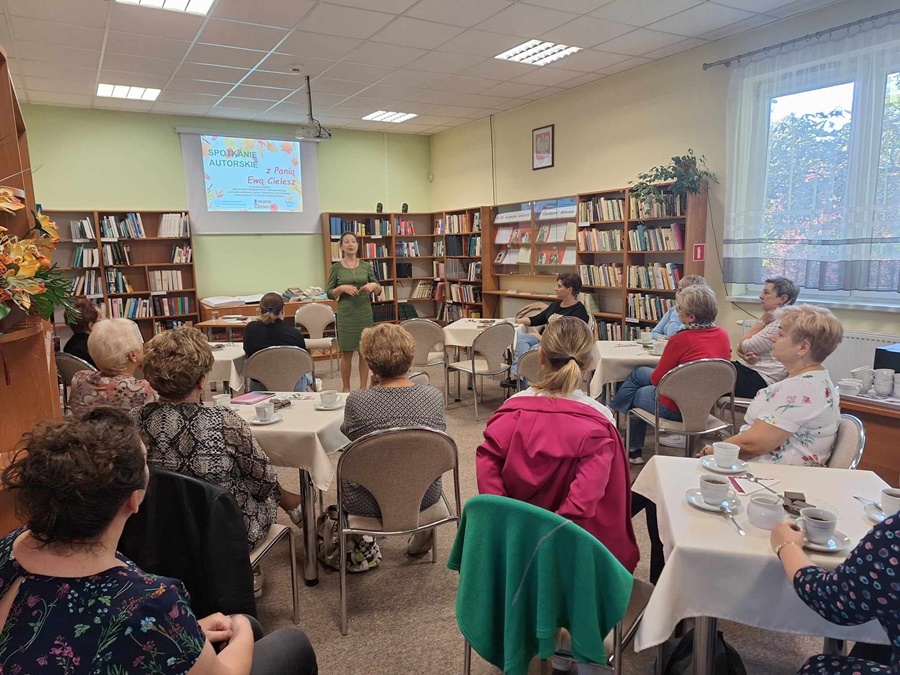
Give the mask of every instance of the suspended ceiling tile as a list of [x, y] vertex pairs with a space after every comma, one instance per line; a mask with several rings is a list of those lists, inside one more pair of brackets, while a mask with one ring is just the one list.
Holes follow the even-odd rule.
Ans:
[[652, 51], [683, 41], [684, 36], [641, 28], [639, 28], [629, 33], [605, 42], [599, 47], [606, 52], [612, 52], [634, 56], [640, 56]]
[[93, 82], [82, 80], [75, 80], [48, 78], [27, 77], [23, 79], [25, 85], [30, 91], [51, 92], [93, 96], [96, 90]]
[[388, 99], [396, 101], [402, 101], [409, 98], [422, 91], [422, 89], [413, 87], [403, 87], [383, 84], [379, 83], [366, 88], [364, 94], [367, 96]]
[[218, 0], [213, 8], [213, 17], [284, 28], [292, 28], [315, 6], [315, 2], [311, 0], [266, 0], [255, 2], [248, 0]]
[[52, 0], [6, 0], [7, 9], [11, 16], [18, 16], [46, 21], [52, 21], [96, 28], [105, 28], [107, 15], [109, 4], [96, 0], [67, 0], [63, 2]]
[[524, 4], [532, 5], [580, 14], [587, 14], [605, 5], [609, 4], [612, 0], [523, 0]]
[[513, 4], [510, 0], [454, 0], [450, 3], [445, 0], [421, 0], [405, 14], [420, 19], [465, 27], [471, 27]]
[[514, 82], [503, 82], [499, 83], [495, 82], [490, 93], [494, 95], [516, 98], [532, 94], [543, 88], [541, 85], [532, 85]]
[[70, 79], [96, 81], [97, 72], [96, 68], [85, 68], [71, 65], [27, 60], [28, 59], [19, 59], [18, 63], [21, 68], [22, 74], [28, 76], [51, 78]]
[[[278, 53], [271, 53], [259, 65], [259, 69], [271, 72], [282, 73], [286, 75], [296, 77], [305, 83], [304, 76], [314, 77], [324, 72], [337, 63], [336, 60], [310, 57], [299, 57]], [[295, 66], [301, 66], [301, 72], [297, 75], [290, 70]]]
[[220, 97], [226, 94], [233, 88], [233, 84], [218, 82], [199, 80], [195, 80], [179, 77], [171, 79], [165, 91], [177, 91], [206, 94]]
[[721, 39], [777, 21], [777, 19], [767, 15], [756, 15], [749, 18], [707, 33], [700, 36], [702, 39], [712, 41]]
[[704, 0], [615, 0], [592, 12], [591, 16], [637, 26], [644, 26], [660, 20], [701, 4]]
[[233, 96], [228, 96], [220, 101], [216, 106], [216, 109], [222, 108], [261, 112], [273, 107], [273, 102], [263, 100], [242, 98]]
[[588, 16], [582, 16], [558, 28], [540, 34], [541, 39], [560, 44], [585, 48], [589, 48], [634, 30], [633, 26]]
[[255, 70], [241, 83], [243, 84], [290, 89], [296, 89], [305, 86], [305, 78], [299, 75], [283, 72], [272, 72], [260, 70]]
[[126, 54], [112, 53], [105, 53], [102, 65], [104, 69], [141, 73], [171, 77], [180, 63], [174, 60], [166, 60]]
[[245, 85], [241, 84], [232, 90], [230, 95], [246, 98], [251, 98], [276, 102], [284, 99], [292, 94], [293, 90]]
[[20, 59], [56, 63], [88, 68], [95, 68], [99, 65], [100, 57], [100, 50], [78, 49], [39, 42], [16, 40], [16, 56]]
[[185, 63], [177, 70], [177, 75], [182, 78], [235, 83], [245, 76], [249, 72], [247, 69], [224, 67], [201, 64]]
[[252, 69], [266, 56], [266, 52], [228, 47], [203, 44], [195, 44], [187, 54], [186, 61], [190, 63], [217, 65], [239, 68]]
[[202, 116], [209, 110], [209, 106], [172, 103], [158, 102], [152, 107], [152, 112], [157, 113], [169, 114], [186, 115]]
[[397, 68], [402, 67], [425, 54], [427, 50], [394, 44], [388, 44], [377, 42], [365, 41], [346, 56], [345, 60], [351, 62]]
[[482, 56], [433, 51], [416, 60], [406, 66], [410, 69], [449, 74], [459, 73], [471, 67], [484, 60]]
[[520, 37], [472, 29], [469, 29], [438, 47], [438, 51], [442, 51], [473, 55], [479, 55], [485, 57], [492, 57], [522, 43]]
[[418, 0], [322, 0], [323, 2], [328, 3], [394, 14], [401, 14], [407, 9], [416, 3]]
[[572, 55], [554, 63], [552, 67], [564, 70], [569, 70], [584, 73], [592, 73], [621, 62], [627, 59], [628, 55], [618, 54], [599, 50], [587, 49]]
[[652, 51], [644, 55], [649, 58], [656, 59], [661, 59], [708, 43], [705, 40], [697, 38], [688, 38], [684, 40], [667, 47]]
[[489, 93], [494, 94], [493, 88], [497, 85], [496, 81], [488, 79], [459, 75], [453, 75], [440, 82], [435, 88], [441, 90], [455, 92], [475, 94], [491, 89]]
[[405, 45], [426, 49], [432, 49], [444, 43], [463, 32], [463, 28], [440, 23], [415, 19], [403, 16], [395, 19], [384, 28], [371, 37], [372, 41], [394, 44], [401, 43]]
[[100, 72], [99, 82], [107, 84], [115, 84], [161, 89], [165, 87], [170, 78], [168, 76], [151, 74], [112, 70], [104, 68]]
[[210, 19], [200, 34], [198, 39], [201, 43], [256, 50], [268, 51], [273, 49], [289, 32], [285, 29], [219, 19]]
[[36, 104], [82, 107], [90, 107], [93, 100], [93, 96], [55, 92], [49, 92], [29, 91], [29, 102]]
[[652, 62], [652, 59], [641, 57], [632, 57], [624, 61], [616, 64], [602, 70], [604, 74], [611, 75], [644, 65]]
[[346, 38], [301, 31], [293, 31], [276, 50], [280, 53], [298, 56], [306, 56], [337, 60], [342, 59], [363, 41], [352, 38]]
[[446, 74], [438, 72], [428, 72], [417, 70], [399, 69], [382, 80], [379, 84], [398, 86], [403, 86], [417, 88], [425, 88], [433, 86], [448, 76]]
[[691, 37], [695, 37], [751, 17], [752, 13], [729, 7], [707, 3], [703, 3], [675, 15], [649, 25], [652, 29]]
[[346, 96], [352, 96], [369, 87], [367, 83], [333, 79], [321, 76], [314, 79], [311, 83], [312, 92], [328, 93]]
[[170, 103], [188, 104], [198, 106], [204, 106], [208, 108], [214, 105], [222, 98], [218, 96], [187, 92], [166, 90], [160, 94], [157, 101], [161, 102]]
[[539, 7], [518, 4], [514, 4], [477, 25], [477, 29], [531, 38], [551, 30], [578, 18], [576, 14]]
[[[543, 87], [533, 94], [521, 97], [529, 101], [533, 101], [538, 100], [564, 92], [566, 90], [561, 87]], [[579, 77], [574, 79], [580, 79]]]
[[109, 31], [107, 39], [106, 52], [161, 59], [179, 60], [183, 58], [191, 44], [190, 41], [116, 31]]
[[359, 64], [344, 62], [338, 62], [326, 71], [327, 77], [332, 79], [336, 79], [372, 83], [376, 82], [391, 74], [393, 69], [379, 66]]
[[561, 70], [544, 66], [534, 71], [521, 76], [514, 81], [529, 84], [538, 84], [548, 86], [554, 86], [559, 85], [568, 80], [574, 79], [578, 75], [573, 71]]
[[183, 14], [177, 15], [177, 21], [173, 20], [175, 17], [171, 11], [147, 8], [119, 3], [112, 0], [110, 4], [112, 15], [109, 29], [130, 33], [163, 37], [182, 40], [193, 40], [203, 24], [205, 18], [197, 15]]
[[352, 38], [367, 39], [393, 19], [395, 15], [325, 3], [320, 3], [297, 25], [300, 30]]
[[[17, 40], [24, 40], [47, 43], [61, 46], [100, 51], [102, 46], [104, 33], [102, 28], [94, 28], [55, 21], [45, 21], [21, 17], [11, 17], [11, 26]], [[0, 20], [0, 35], [4, 40], [4, 44], [9, 44], [9, 34], [5, 18]]]
[[502, 81], [509, 81], [520, 76], [535, 71], [541, 67], [532, 65], [496, 59], [487, 59], [463, 72], [464, 75]]

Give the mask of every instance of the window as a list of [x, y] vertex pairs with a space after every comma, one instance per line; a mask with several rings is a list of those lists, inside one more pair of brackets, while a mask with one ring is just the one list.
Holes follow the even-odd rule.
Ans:
[[900, 26], [889, 26], [738, 68], [732, 77], [729, 105], [729, 151], [728, 204], [725, 243], [725, 283], [754, 285], [771, 276], [784, 275], [803, 288], [803, 297], [860, 303], [871, 301], [900, 307]]

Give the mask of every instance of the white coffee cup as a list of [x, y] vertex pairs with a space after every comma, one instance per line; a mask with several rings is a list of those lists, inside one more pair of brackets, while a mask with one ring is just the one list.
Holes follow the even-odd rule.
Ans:
[[874, 378], [874, 369], [868, 366], [863, 366], [851, 370], [851, 377], [863, 380], [867, 378]]
[[810, 542], [818, 544], [826, 544], [835, 533], [837, 522], [837, 515], [832, 512], [825, 509], [815, 508], [804, 508], [799, 511], [801, 516], [796, 522], [797, 527], [805, 533], [806, 537]]
[[874, 379], [877, 383], [880, 379], [881, 381], [888, 380], [892, 380], [896, 372], [891, 369], [878, 369], [874, 371]]
[[894, 386], [893, 381], [879, 382], [877, 379], [874, 384], [874, 389], [876, 393], [880, 396], [889, 396], [893, 392]]
[[721, 505], [728, 497], [730, 493], [733, 494], [733, 490], [730, 489], [730, 482], [725, 478], [721, 476], [702, 475], [700, 478], [700, 486], [701, 496], [704, 502], [711, 505]]
[[714, 450], [713, 455], [715, 463], [718, 467], [725, 468], [731, 468], [738, 460], [740, 449], [738, 445], [726, 442], [714, 442], [713, 445]]
[[231, 394], [220, 394], [213, 397], [213, 401], [215, 406], [219, 406], [229, 408], [231, 407]]
[[662, 355], [664, 351], [667, 341], [663, 340], [657, 340], [653, 342], [651, 351], [653, 355]]
[[652, 342], [653, 338], [652, 337], [652, 333], [649, 331], [644, 331], [640, 333], [639, 342], [646, 344]]
[[259, 402], [255, 407], [256, 415], [258, 420], [263, 422], [268, 421], [274, 417], [274, 403], [270, 401]]
[[851, 396], [852, 395], [854, 396], [860, 393], [861, 389], [858, 385], [854, 385], [838, 384], [839, 394]]
[[757, 494], [750, 497], [750, 503], [747, 508], [747, 514], [749, 522], [753, 525], [761, 529], [770, 530], [784, 519], [783, 501], [780, 497], [770, 494]]
[[335, 390], [327, 390], [320, 392], [320, 398], [321, 404], [325, 407], [332, 407], [336, 405], [338, 400], [338, 392]]
[[882, 509], [887, 516], [889, 516], [900, 513], [900, 489], [896, 488], [884, 488], [881, 493], [881, 500], [880, 504]]

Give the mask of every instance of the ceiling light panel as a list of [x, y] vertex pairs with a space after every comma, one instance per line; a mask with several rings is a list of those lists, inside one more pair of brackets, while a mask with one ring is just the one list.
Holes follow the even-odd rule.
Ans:
[[135, 86], [103, 84], [98, 84], [97, 96], [102, 97], [108, 97], [144, 101], [155, 101], [161, 92], [161, 89], [139, 87]]
[[167, 10], [194, 14], [205, 15], [208, 13], [215, 0], [115, 0], [120, 3]]
[[362, 119], [366, 121], [401, 123], [417, 117], [417, 114], [380, 110], [363, 117]]
[[496, 56], [495, 58], [510, 61], [539, 66], [543, 66], [580, 51], [580, 47], [569, 46], [535, 39], [526, 42], [510, 49]]

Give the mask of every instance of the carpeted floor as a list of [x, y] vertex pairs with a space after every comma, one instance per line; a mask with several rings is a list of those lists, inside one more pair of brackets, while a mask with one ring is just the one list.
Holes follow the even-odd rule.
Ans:
[[[454, 620], [457, 574], [447, 569], [446, 561], [456, 530], [451, 524], [438, 530], [439, 563], [405, 557], [406, 538], [397, 537], [379, 541], [385, 559], [381, 567], [367, 573], [348, 577], [349, 636], [342, 637], [339, 628], [338, 574], [326, 568], [320, 570], [320, 583], [315, 587], [300, 586], [301, 629], [307, 633], [317, 653], [320, 672], [324, 675], [446, 674], [462, 672], [463, 642]], [[822, 640], [767, 632], [724, 622], [725, 638], [738, 649], [750, 675], [788, 675], [796, 672], [806, 658], [821, 651]], [[503, 389], [487, 379], [481, 421], [475, 422], [472, 393], [464, 390], [461, 403], [451, 402], [447, 412], [448, 431], [459, 447], [461, 491], [463, 501], [477, 493], [474, 458], [487, 418], [503, 401]], [[263, 597], [258, 601], [259, 618], [267, 631], [292, 625], [287, 544], [271, 554], [264, 564], [265, 584]], [[624, 660], [625, 674], [652, 674], [655, 649], [638, 654], [629, 649]], [[637, 537], [644, 557], [635, 573], [638, 578], [648, 579], [649, 544], [644, 517], [635, 518]], [[297, 471], [278, 469], [282, 483], [288, 489], [298, 490]], [[476, 656], [473, 661], [474, 673], [499, 672]], [[432, 382], [442, 388], [441, 369], [429, 369]], [[325, 505], [336, 502], [335, 486], [325, 496]], [[340, 388], [338, 379], [325, 380], [325, 386]], [[286, 514], [279, 511], [279, 522], [290, 525]]]

